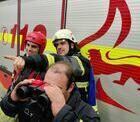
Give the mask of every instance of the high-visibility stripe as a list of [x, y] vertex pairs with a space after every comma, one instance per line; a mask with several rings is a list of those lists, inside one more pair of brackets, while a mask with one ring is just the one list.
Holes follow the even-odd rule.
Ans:
[[0, 122], [15, 122], [16, 119], [12, 117], [10, 117], [4, 114], [2, 110], [1, 109], [0, 107]]
[[48, 62], [48, 66], [49, 66], [55, 63], [55, 59], [54, 56], [53, 56], [49, 54], [45, 55], [47, 56]]
[[85, 73], [85, 69], [80, 59], [76, 56], [71, 56], [77, 59], [75, 60], [77, 60], [82, 71], [82, 77]]
[[91, 107], [96, 111], [97, 113], [98, 111], [98, 106], [96, 105]]
[[79, 89], [80, 88], [87, 88], [88, 86], [88, 82], [75, 82]]

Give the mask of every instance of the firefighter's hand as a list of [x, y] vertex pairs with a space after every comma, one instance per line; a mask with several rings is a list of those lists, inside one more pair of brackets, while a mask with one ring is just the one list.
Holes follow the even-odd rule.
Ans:
[[22, 101], [27, 101], [28, 99], [29, 98], [22, 99], [17, 96], [16, 92], [19, 87], [23, 86], [27, 85], [25, 86], [32, 84], [32, 81], [33, 83], [34, 79], [25, 79], [25, 80], [18, 83], [13, 90], [10, 95], [10, 96], [13, 102], [14, 100], [15, 102]]
[[4, 58], [11, 60], [15, 63], [13, 63], [14, 70], [15, 70], [17, 74], [24, 68], [25, 64], [25, 62], [23, 58], [21, 57], [14, 56], [8, 55], [9, 56], [4, 56]]
[[51, 107], [53, 115], [56, 116], [58, 113], [66, 103], [66, 101], [63, 94], [61, 89], [57, 86], [53, 84], [46, 84], [44, 88], [45, 92], [48, 96], [51, 102]]

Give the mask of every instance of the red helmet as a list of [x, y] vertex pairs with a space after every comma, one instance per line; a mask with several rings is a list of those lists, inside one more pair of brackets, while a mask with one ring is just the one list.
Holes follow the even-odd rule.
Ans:
[[34, 43], [38, 45], [39, 45], [40, 49], [39, 48], [39, 53], [42, 54], [46, 46], [47, 41], [45, 35], [44, 37], [44, 33], [43, 35], [42, 33], [38, 31], [39, 32], [32, 32], [27, 35], [25, 40], [25, 44], [26, 44], [28, 40], [29, 41]]

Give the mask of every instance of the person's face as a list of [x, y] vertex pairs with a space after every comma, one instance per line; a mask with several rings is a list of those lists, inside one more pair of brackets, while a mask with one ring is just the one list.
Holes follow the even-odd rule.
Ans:
[[67, 41], [64, 39], [60, 40], [59, 40], [55, 42], [54, 41], [54, 45], [56, 48], [57, 54], [62, 55], [63, 56], [68, 54], [69, 50], [69, 45], [68, 41]]
[[39, 46], [36, 44], [29, 41], [28, 42], [27, 40], [26, 49], [27, 56], [34, 55], [39, 53]]
[[[66, 75], [66, 67], [62, 64], [55, 64], [57, 65], [50, 67], [52, 68], [49, 68], [45, 76], [45, 77], [44, 81], [48, 83], [48, 84], [52, 84], [55, 85], [61, 89], [66, 100], [69, 98], [70, 94], [70, 92], [71, 92], [73, 88], [72, 87], [68, 88], [67, 89], [68, 77]], [[71, 85], [73, 85], [72, 83]]]

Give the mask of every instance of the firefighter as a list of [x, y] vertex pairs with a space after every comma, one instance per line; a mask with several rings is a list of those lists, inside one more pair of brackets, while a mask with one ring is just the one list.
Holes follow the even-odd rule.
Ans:
[[[25, 52], [24, 56], [27, 57], [32, 55], [41, 54], [44, 52], [47, 42], [46, 38], [42, 33], [38, 31], [39, 32], [31, 32], [26, 36], [25, 43]], [[16, 84], [21, 81], [28, 78], [32, 78], [39, 79], [43, 80], [44, 78], [44, 77], [46, 70], [38, 71], [33, 69], [33, 68], [23, 67], [25, 68], [21, 71], [20, 69], [19, 72], [15, 72], [14, 70], [14, 73], [12, 75], [12, 83], [7, 92], [8, 95], [14, 88]], [[4, 122], [8, 122], [6, 121], [11, 122], [16, 121], [16, 118], [14, 119], [4, 115], [4, 114], [0, 108], [0, 119]]]
[[[24, 56], [28, 57], [29, 56], [38, 54], [42, 54], [44, 52], [46, 45], [47, 41], [45, 35], [38, 31], [39, 32], [37, 32], [35, 31], [30, 33], [26, 36], [25, 41], [25, 52]], [[21, 72], [19, 71], [14, 78], [15, 78], [16, 81], [17, 76], [19, 81], [29, 77], [32, 78], [36, 78], [34, 77], [41, 79], [42, 79], [45, 77], [41, 75], [40, 72], [36, 71], [31, 68], [25, 67], [23, 71]], [[30, 73], [30, 77], [29, 75]]]
[[[79, 59], [83, 62], [82, 65], [87, 68], [90, 69], [89, 61], [84, 57], [81, 55], [80, 50], [78, 46], [77, 41], [71, 30], [67, 29], [61, 29], [59, 30], [54, 34], [53, 39], [53, 44], [55, 47], [58, 55], [65, 56], [78, 56]], [[87, 94], [88, 82], [86, 81], [89, 81], [89, 70], [84, 71], [88, 73], [85, 73], [85, 77], [84, 78], [82, 77], [83, 78], [78, 78], [76, 83], [78, 87], [81, 94], [81, 98], [86, 102], [87, 102]]]
[[[55, 47], [58, 55], [65, 56], [78, 56], [79, 59], [83, 62], [82, 64], [86, 70], [84, 71], [88, 72], [84, 74], [85, 77], [78, 78], [76, 83], [81, 94], [81, 98], [86, 102], [93, 106], [96, 111], [97, 111], [96, 98], [95, 83], [92, 68], [90, 66], [90, 62], [86, 58], [82, 56], [80, 52], [80, 48], [78, 47], [78, 43], [76, 39], [71, 30], [67, 29], [60, 29], [54, 34], [53, 39], [53, 44]], [[88, 70], [86, 69], [89, 68]], [[90, 83], [89, 81], [90, 79]], [[91, 92], [93, 93], [90, 93]]]

